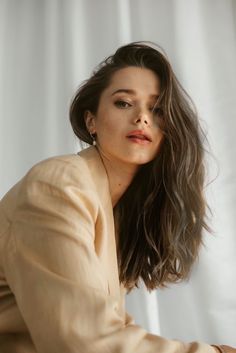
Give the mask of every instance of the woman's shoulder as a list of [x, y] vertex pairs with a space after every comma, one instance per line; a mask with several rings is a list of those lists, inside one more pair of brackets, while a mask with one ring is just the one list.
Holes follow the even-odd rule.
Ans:
[[82, 159], [81, 158], [80, 159], [78, 154], [74, 153], [72, 154], [56, 155], [41, 160], [32, 165], [28, 171], [27, 170], [26, 176], [34, 176], [36, 173], [37, 175], [41, 173], [44, 175], [44, 173], [48, 176], [52, 173], [58, 172], [58, 170], [70, 169], [81, 168], [83, 164], [84, 164]]
[[11, 205], [21, 202], [25, 202], [26, 199], [40, 198], [40, 194], [55, 195], [64, 195], [71, 196], [75, 193], [82, 193], [92, 197], [93, 201], [98, 200], [107, 200], [109, 197], [109, 185], [104, 167], [99, 154], [93, 146], [78, 153], [53, 156], [42, 160], [33, 165], [21, 179], [5, 194], [1, 200], [1, 206], [3, 207], [12, 208]]
[[72, 182], [86, 184], [91, 181], [91, 173], [89, 165], [90, 164], [84, 156], [89, 153], [88, 149], [81, 151], [82, 152], [54, 156], [44, 159], [38, 162], [31, 167], [26, 174], [23, 179], [28, 182], [33, 180], [53, 182], [51, 183], [55, 184], [61, 184], [63, 181], [68, 182]]
[[[88, 160], [82, 156], [78, 153], [53, 156], [42, 160], [33, 165], [26, 173], [3, 197], [0, 201], [0, 223], [5, 222], [7, 227], [12, 219], [16, 209], [25, 205], [41, 205], [44, 199], [45, 207], [49, 206], [45, 203], [55, 202], [60, 199], [73, 200], [84, 194], [83, 200], [91, 199], [95, 205], [97, 204], [99, 196], [98, 196], [100, 187], [97, 187], [96, 182], [96, 175], [92, 175]], [[6, 222], [3, 220], [9, 220]]]
[[23, 176], [19, 179], [17, 183], [10, 188], [3, 196], [1, 200], [1, 204], [9, 199], [14, 199], [20, 195], [18, 194], [26, 194], [28, 189], [31, 188], [36, 191], [42, 189], [42, 187], [47, 185], [51, 189], [55, 187], [58, 189], [62, 189], [72, 185], [84, 189], [93, 189], [93, 182], [89, 168], [85, 159], [80, 157], [80, 151], [79, 153], [75, 153], [53, 156], [39, 161], [30, 167]]

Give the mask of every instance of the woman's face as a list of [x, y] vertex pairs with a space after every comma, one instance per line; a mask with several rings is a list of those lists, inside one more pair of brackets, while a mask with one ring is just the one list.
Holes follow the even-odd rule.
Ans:
[[91, 114], [88, 110], [86, 114], [85, 119], [88, 130], [92, 133], [96, 133], [97, 146], [104, 157], [115, 163], [123, 163], [135, 166], [141, 165], [153, 160], [157, 153], [163, 138], [163, 134], [160, 128], [160, 120], [162, 119], [159, 115], [160, 110], [158, 106], [154, 107], [160, 92], [160, 81], [153, 71], [145, 68], [131, 66], [119, 70], [115, 72], [108, 87], [102, 92], [99, 103], [98, 109], [96, 115]]

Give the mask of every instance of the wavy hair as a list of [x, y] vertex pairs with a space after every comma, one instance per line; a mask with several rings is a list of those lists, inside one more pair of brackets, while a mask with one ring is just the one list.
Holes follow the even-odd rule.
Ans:
[[154, 160], [141, 166], [130, 185], [119, 201], [114, 210], [118, 237], [118, 263], [120, 280], [129, 291], [137, 285], [141, 278], [149, 291], [159, 287], [188, 278], [193, 264], [197, 258], [202, 241], [203, 229], [213, 233], [206, 221], [206, 210], [211, 211], [204, 196], [205, 167], [204, 162], [204, 144], [206, 137], [202, 128], [193, 102], [181, 85], [176, 77], [166, 56], [154, 42], [134, 42], [118, 48], [114, 55], [109, 56], [97, 66], [91, 77], [80, 86], [72, 101], [70, 109], [70, 119], [73, 130], [79, 139], [92, 145], [92, 139], [87, 130], [84, 119], [84, 114], [87, 109], [96, 114], [101, 94], [109, 84], [114, 73], [124, 67], [133, 66], [150, 69], [156, 74], [160, 81], [160, 95], [158, 99], [158, 104], [162, 111], [160, 124], [164, 137], [162, 144]]

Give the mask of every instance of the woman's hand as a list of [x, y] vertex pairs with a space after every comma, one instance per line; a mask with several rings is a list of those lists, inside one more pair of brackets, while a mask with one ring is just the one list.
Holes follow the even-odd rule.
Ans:
[[222, 349], [226, 352], [224, 353], [236, 353], [236, 348], [234, 348], [230, 346], [225, 345], [221, 345]]
[[230, 347], [232, 346], [223, 345], [219, 345], [217, 346], [213, 345], [213, 347], [216, 351], [218, 353], [236, 353], [236, 348]]

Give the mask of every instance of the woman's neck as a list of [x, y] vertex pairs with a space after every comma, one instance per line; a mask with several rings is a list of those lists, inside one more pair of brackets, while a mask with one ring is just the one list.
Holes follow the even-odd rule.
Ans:
[[133, 165], [127, 163], [119, 162], [119, 161], [108, 158], [101, 153], [100, 153], [104, 166], [106, 170], [109, 182], [110, 191], [111, 195], [111, 198], [113, 209], [117, 203], [128, 187], [131, 183], [135, 175], [138, 170], [139, 166]]

